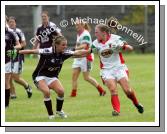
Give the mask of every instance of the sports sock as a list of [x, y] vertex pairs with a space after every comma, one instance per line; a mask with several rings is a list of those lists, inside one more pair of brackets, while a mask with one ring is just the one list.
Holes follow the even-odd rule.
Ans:
[[57, 103], [56, 108], [57, 111], [61, 111], [62, 109], [63, 104], [64, 100], [64, 97], [60, 97], [58, 95], [56, 99]]
[[115, 111], [120, 112], [120, 103], [119, 98], [117, 94], [113, 95], [111, 95], [111, 100], [112, 106]]
[[97, 88], [100, 93], [104, 92], [104, 89], [99, 85], [98, 84]]
[[10, 93], [10, 89], [5, 89], [5, 107], [8, 107], [9, 105]]
[[77, 95], [77, 89], [72, 89], [71, 94], [72, 98], [73, 97]]
[[51, 99], [49, 98], [44, 98], [44, 103], [46, 107], [48, 114], [49, 115], [53, 115], [52, 104]]

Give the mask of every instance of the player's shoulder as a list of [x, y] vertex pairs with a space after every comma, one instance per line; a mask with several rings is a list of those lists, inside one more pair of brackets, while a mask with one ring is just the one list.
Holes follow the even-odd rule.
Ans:
[[54, 28], [57, 33], [61, 33], [61, 29], [54, 23], [53, 22], [49, 22], [49, 26], [52, 28]]
[[120, 36], [115, 34], [111, 34], [111, 38], [118, 39], [122, 37]]
[[49, 26], [52, 27], [52, 26], [56, 26], [56, 24], [52, 22], [49, 22]]
[[12, 32], [13, 34], [14, 30], [8, 27], [6, 28], [8, 32]]
[[42, 24], [40, 24], [37, 26], [37, 30], [41, 28], [42, 26]]
[[10, 33], [15, 36], [16, 34], [16, 33], [13, 29], [9, 28], [7, 28], [7, 31]]
[[7, 28], [7, 30], [11, 37], [17, 40], [19, 40], [17, 33], [12, 29], [11, 28]]
[[16, 33], [23, 33], [21, 29], [19, 28], [17, 28], [15, 29]]
[[19, 32], [23, 31], [19, 28], [14, 29], [18, 32]]
[[90, 36], [90, 35], [89, 31], [85, 30], [84, 31], [82, 35], [85, 36]]
[[95, 46], [99, 43], [97, 39], [95, 40], [94, 40], [92, 44]]
[[[111, 39], [116, 40], [114, 41], [119, 41], [117, 40], [125, 42], [127, 41], [121, 36], [112, 34]], [[112, 38], [112, 36], [113, 36], [113, 37]]]

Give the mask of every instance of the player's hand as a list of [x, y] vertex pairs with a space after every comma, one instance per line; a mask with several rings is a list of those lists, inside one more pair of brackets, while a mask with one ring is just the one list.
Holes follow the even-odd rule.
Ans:
[[15, 49], [13, 50], [8, 50], [7, 52], [7, 56], [11, 58], [15, 59], [17, 55], [17, 50]]

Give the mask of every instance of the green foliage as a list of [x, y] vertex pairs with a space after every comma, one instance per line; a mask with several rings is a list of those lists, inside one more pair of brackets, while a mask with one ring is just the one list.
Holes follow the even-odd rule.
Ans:
[[[61, 72], [59, 78], [63, 85], [65, 89], [65, 98], [63, 110], [68, 114], [68, 119], [62, 119], [57, 117], [53, 120], [49, 120], [47, 114], [43, 101], [43, 96], [41, 92], [37, 90], [32, 81], [31, 76], [36, 66], [38, 59], [26, 59], [24, 66], [24, 71], [22, 76], [32, 85], [33, 89], [33, 95], [31, 99], [28, 99], [24, 88], [17, 84], [15, 84], [17, 95], [17, 99], [13, 100], [10, 100], [10, 107], [5, 110], [5, 116], [6, 122], [153, 122], [155, 121], [155, 87], [155, 83], [154, 79], [155, 69], [154, 55], [149, 54], [145, 55], [133, 54], [126, 54], [124, 56], [130, 72], [130, 84], [135, 90], [138, 98], [145, 108], [144, 114], [139, 114], [136, 109], [131, 102], [126, 96], [119, 86], [118, 87], [121, 105], [121, 115], [118, 117], [113, 117], [111, 103], [110, 99], [111, 97], [110, 93], [106, 87], [104, 87], [107, 92], [106, 96], [100, 97], [95, 87], [83, 80], [82, 73], [80, 76], [79, 81], [78, 97], [74, 98], [69, 97], [71, 90], [71, 85], [72, 71], [71, 66], [74, 59], [70, 59], [65, 62]], [[102, 85], [101, 79], [99, 76], [99, 60], [96, 55], [93, 69], [91, 75]], [[53, 109], [55, 113], [56, 101], [56, 94], [51, 90]], [[56, 123], [52, 123], [55, 125], [56, 127]]]
[[[144, 22], [144, 18], [145, 6], [143, 5], [139, 5], [137, 6], [132, 6], [131, 12], [127, 15], [125, 16], [124, 17], [120, 22], [122, 25], [127, 25], [128, 23], [128, 25], [132, 24], [130, 25], [135, 24], [143, 24]], [[154, 13], [155, 13], [155, 6], [153, 5], [149, 5], [148, 8], [148, 15]]]

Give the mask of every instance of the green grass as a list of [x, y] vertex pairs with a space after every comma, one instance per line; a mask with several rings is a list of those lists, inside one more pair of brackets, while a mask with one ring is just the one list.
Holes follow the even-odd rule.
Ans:
[[[71, 66], [74, 59], [69, 59], [65, 62], [59, 77], [60, 80], [64, 86], [65, 90], [65, 98], [63, 110], [68, 114], [68, 119], [62, 119], [58, 117], [53, 121], [58, 122], [154, 122], [155, 118], [155, 99], [155, 93], [154, 95], [155, 88], [154, 73], [155, 75], [154, 58], [155, 56], [152, 54], [140, 55], [142, 54], [126, 54], [124, 56], [130, 72], [130, 82], [131, 86], [136, 90], [137, 96], [140, 101], [144, 106], [145, 110], [144, 114], [139, 114], [136, 109], [132, 104], [132, 103], [125, 95], [120, 87], [118, 87], [121, 105], [121, 116], [117, 117], [112, 117], [112, 109], [110, 99], [110, 95], [109, 90], [105, 87], [107, 93], [105, 97], [100, 97], [96, 89], [84, 80], [81, 73], [79, 80], [79, 85], [78, 96], [75, 98], [71, 98], [69, 97], [71, 89], [71, 83], [72, 71]], [[17, 95], [17, 99], [13, 100], [10, 100], [10, 107], [5, 110], [6, 114], [5, 116], [6, 122], [49, 122], [54, 120], [49, 120], [47, 114], [43, 101], [43, 96], [41, 92], [37, 90], [32, 81], [31, 76], [35, 68], [37, 63], [37, 59], [32, 59], [26, 58], [26, 61], [24, 65], [24, 73], [21, 75], [33, 86], [33, 95], [31, 99], [28, 99], [26, 93], [23, 88], [19, 85], [15, 84]], [[97, 57], [95, 58], [94, 66], [91, 75], [102, 85], [101, 80], [99, 76], [99, 61]], [[56, 95], [52, 90], [52, 99], [53, 109], [55, 113]]]

